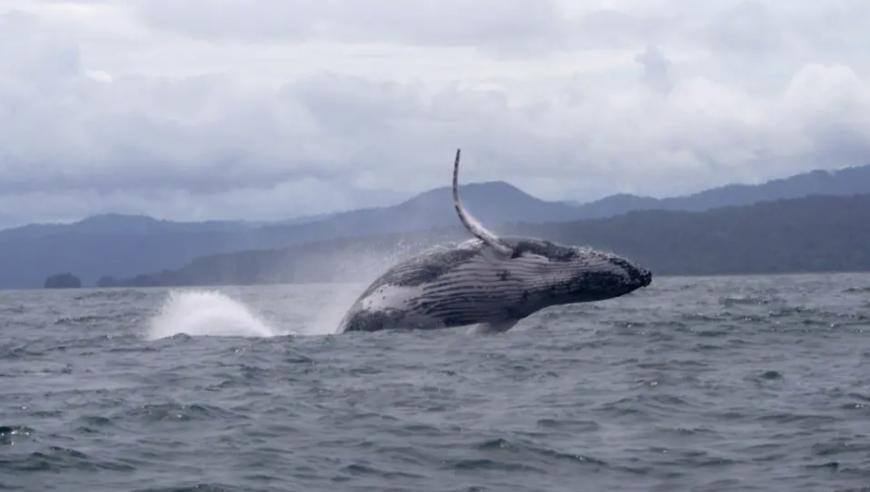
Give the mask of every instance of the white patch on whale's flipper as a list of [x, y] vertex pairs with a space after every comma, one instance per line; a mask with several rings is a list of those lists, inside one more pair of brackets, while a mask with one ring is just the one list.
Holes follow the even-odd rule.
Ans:
[[459, 194], [458, 183], [458, 172], [460, 157], [460, 149], [457, 149], [454, 166], [453, 177], [453, 194], [454, 206], [462, 223], [471, 233], [499, 253], [505, 256], [511, 256], [514, 251], [497, 236], [488, 230], [468, 212], [467, 212], [462, 204]]

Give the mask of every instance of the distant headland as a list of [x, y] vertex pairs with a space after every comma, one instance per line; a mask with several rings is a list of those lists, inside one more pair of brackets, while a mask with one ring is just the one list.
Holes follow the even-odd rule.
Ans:
[[80, 288], [82, 285], [81, 279], [70, 273], [59, 273], [47, 277], [44, 282], [44, 288], [51, 289], [74, 288]]

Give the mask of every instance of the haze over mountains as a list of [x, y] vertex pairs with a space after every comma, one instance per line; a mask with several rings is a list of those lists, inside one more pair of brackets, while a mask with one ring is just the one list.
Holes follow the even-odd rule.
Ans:
[[[199, 222], [169, 222], [138, 216], [108, 215], [92, 217], [73, 224], [31, 225], [0, 231], [0, 288], [32, 288], [41, 286], [47, 275], [69, 271], [79, 276], [86, 285], [92, 285], [102, 276], [125, 278], [144, 273], [178, 269], [200, 256], [246, 250], [282, 248], [309, 242], [361, 236], [395, 235], [366, 243], [397, 241], [396, 234], [456, 226], [449, 187], [428, 191], [395, 206], [360, 210], [271, 224], [223, 221]], [[632, 211], [655, 210], [701, 211], [726, 206], [743, 206], [765, 201], [819, 195], [847, 195], [870, 193], [870, 165], [832, 172], [816, 171], [758, 185], [732, 185], [681, 197], [658, 199], [628, 195], [616, 195], [583, 205], [540, 200], [507, 183], [497, 182], [470, 184], [463, 187], [463, 197], [468, 208], [486, 224], [498, 232], [514, 231], [537, 224], [606, 218]], [[567, 242], [592, 240], [584, 235], [570, 241], [572, 235], [564, 231], [583, 230], [585, 226], [573, 221], [569, 224], [550, 224], [547, 235]], [[430, 239], [461, 235], [462, 231], [447, 229], [439, 232], [408, 236], [412, 242], [424, 244]], [[616, 244], [606, 244], [609, 248], [619, 250]], [[619, 224], [619, 219], [608, 223]]]
[[684, 196], [660, 199], [621, 194], [611, 196], [579, 207], [588, 213], [588, 217], [604, 217], [635, 210], [659, 209], [666, 210], [702, 211], [720, 207], [746, 205], [764, 201], [795, 198], [813, 195], [829, 195], [834, 196], [870, 193], [870, 165], [858, 167], [851, 167], [832, 172], [817, 170], [783, 179], [772, 180], [759, 185], [728, 185]]

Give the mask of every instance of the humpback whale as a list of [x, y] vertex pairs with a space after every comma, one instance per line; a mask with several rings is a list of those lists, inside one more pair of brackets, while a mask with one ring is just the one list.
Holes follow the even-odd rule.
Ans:
[[458, 183], [460, 152], [457, 148], [454, 164], [452, 189], [454, 206], [461, 222], [474, 238], [456, 245], [438, 246], [396, 264], [373, 282], [354, 303], [341, 322], [338, 332], [361, 331], [376, 331], [386, 329], [432, 329], [477, 324], [483, 332], [502, 332], [508, 330], [521, 319], [551, 305], [596, 301], [620, 296], [650, 284], [652, 276], [650, 271], [616, 255], [583, 247], [561, 245], [543, 239], [520, 237], [500, 237], [489, 231], [465, 209], [461, 200]]

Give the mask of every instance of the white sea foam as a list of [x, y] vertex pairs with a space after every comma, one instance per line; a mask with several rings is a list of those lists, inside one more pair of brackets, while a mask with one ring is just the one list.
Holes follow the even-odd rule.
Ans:
[[216, 291], [171, 291], [158, 314], [150, 320], [147, 339], [158, 339], [182, 333], [192, 336], [222, 336], [267, 337], [283, 335], [268, 324], [242, 303]]

